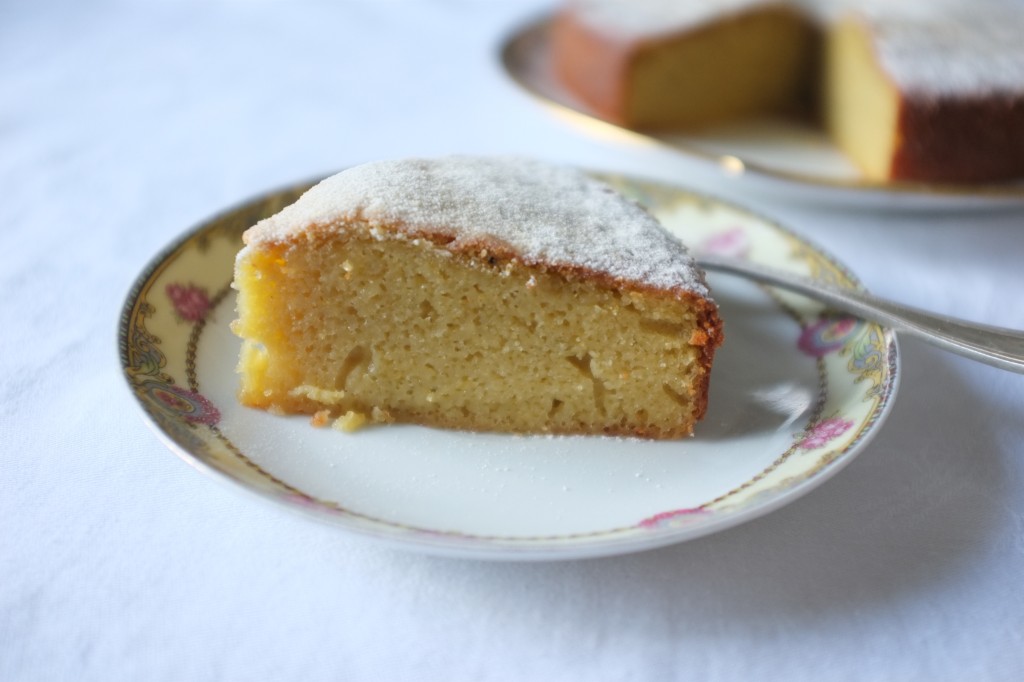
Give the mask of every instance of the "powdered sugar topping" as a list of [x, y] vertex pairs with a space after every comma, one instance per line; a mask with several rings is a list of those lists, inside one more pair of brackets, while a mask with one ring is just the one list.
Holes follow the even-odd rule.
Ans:
[[514, 249], [523, 262], [583, 269], [603, 273], [619, 281], [649, 287], [684, 290], [708, 297], [703, 276], [683, 245], [640, 206], [616, 193], [612, 188], [576, 170], [525, 159], [465, 157], [451, 157], [433, 160], [415, 159], [376, 162], [348, 169], [323, 181], [278, 214], [257, 224], [246, 233], [247, 244], [285, 241], [314, 225], [344, 231], [349, 221], [373, 225], [390, 225], [408, 234], [443, 230], [456, 238], [451, 246], [494, 238]]
[[881, 2], [874, 0], [860, 8], [870, 25], [880, 63], [901, 88], [914, 94], [985, 95], [997, 93], [1021, 95], [1024, 91], [1024, 3], [1014, 0], [908, 0]]

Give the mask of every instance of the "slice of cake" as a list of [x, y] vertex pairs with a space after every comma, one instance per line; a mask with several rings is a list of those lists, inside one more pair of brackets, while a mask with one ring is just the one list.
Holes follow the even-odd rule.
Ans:
[[442, 159], [377, 162], [347, 170], [320, 183], [293, 205], [248, 230], [236, 262], [237, 319], [232, 330], [242, 338], [240, 399], [244, 404], [283, 413], [331, 414], [341, 426], [394, 421], [461, 429], [524, 433], [611, 434], [670, 439], [689, 434], [706, 409], [712, 357], [722, 338], [720, 320], [701, 273], [683, 245], [642, 208], [580, 172], [525, 160], [454, 157]]
[[580, 0], [568, 3], [554, 18], [551, 35], [553, 67], [558, 78], [601, 117], [627, 127], [651, 130], [690, 130], [759, 114], [791, 109], [806, 93], [811, 73], [815, 31], [804, 13], [784, 2], [765, 0]]

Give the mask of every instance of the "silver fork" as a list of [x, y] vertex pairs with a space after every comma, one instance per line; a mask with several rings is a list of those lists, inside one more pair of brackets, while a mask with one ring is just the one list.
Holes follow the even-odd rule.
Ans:
[[1024, 332], [1006, 328], [978, 324], [900, 304], [856, 290], [838, 287], [746, 261], [712, 255], [701, 255], [697, 257], [698, 265], [707, 270], [737, 275], [761, 283], [789, 290], [822, 302], [834, 309], [880, 323], [898, 332], [913, 336], [940, 348], [992, 366], [1018, 373], [1024, 373]]

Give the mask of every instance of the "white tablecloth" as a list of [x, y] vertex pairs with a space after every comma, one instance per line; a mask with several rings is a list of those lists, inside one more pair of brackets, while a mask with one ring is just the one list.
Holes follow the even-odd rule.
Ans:
[[780, 511], [724, 533], [661, 550], [615, 558], [544, 564], [511, 564], [435, 558], [389, 549], [306, 520], [204, 478], [170, 454], [143, 423], [117, 366], [114, 331], [123, 295], [145, 262], [186, 227], [257, 192], [370, 159], [455, 153], [514, 153], [665, 179], [714, 192], [776, 217], [838, 255], [880, 295], [989, 323], [1024, 327], [1024, 211], [889, 213], [779, 200], [667, 152], [594, 139], [550, 115], [505, 79], [494, 53], [501, 36], [544, 4], [461, 0], [406, 2], [193, 1], [140, 3], [7, 2], [0, 5], [0, 548], [0, 679], [5, 680], [863, 680], [1024, 680], [1024, 379], [903, 340], [904, 380], [891, 418], [867, 450], [834, 480]]

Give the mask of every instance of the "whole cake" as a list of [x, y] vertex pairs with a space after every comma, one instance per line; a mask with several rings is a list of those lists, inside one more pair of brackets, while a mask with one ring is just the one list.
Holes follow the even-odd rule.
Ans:
[[706, 410], [713, 355], [722, 338], [720, 321], [703, 277], [683, 245], [641, 207], [579, 171], [518, 159], [453, 157], [444, 159], [385, 161], [352, 168], [319, 183], [291, 206], [246, 231], [235, 269], [238, 317], [232, 329], [242, 339], [240, 400], [247, 405], [283, 413], [310, 413], [348, 428], [364, 422], [400, 421], [451, 428], [520, 433], [607, 434], [667, 439], [688, 435]]
[[856, 2], [849, 0], [570, 0], [552, 22], [552, 67], [566, 87], [603, 118], [628, 127], [655, 130], [688, 130], [749, 116], [803, 108], [821, 117], [823, 126], [868, 179], [883, 181], [982, 182], [1024, 177], [1024, 4], [1017, 0], [900, 0]]

